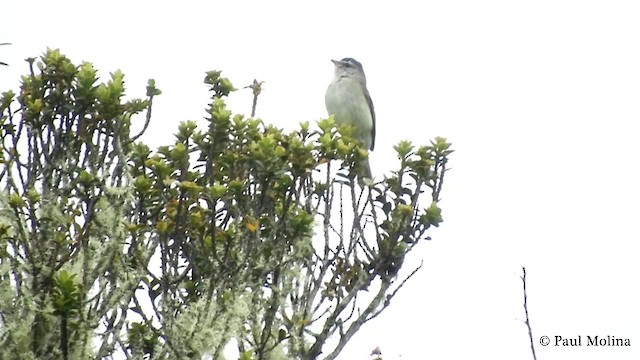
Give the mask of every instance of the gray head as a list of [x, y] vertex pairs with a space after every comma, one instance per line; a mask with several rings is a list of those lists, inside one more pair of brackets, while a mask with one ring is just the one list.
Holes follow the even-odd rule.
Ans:
[[356, 60], [352, 58], [344, 58], [340, 60], [331, 60], [335, 66], [335, 78], [344, 77], [348, 77], [357, 78], [366, 84], [366, 79], [363, 68], [361, 63]]

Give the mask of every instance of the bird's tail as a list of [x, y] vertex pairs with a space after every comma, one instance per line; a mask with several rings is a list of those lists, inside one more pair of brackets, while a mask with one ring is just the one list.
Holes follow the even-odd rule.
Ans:
[[360, 186], [364, 186], [364, 183], [363, 178], [365, 178], [372, 179], [372, 175], [369, 159], [366, 159], [364, 165], [364, 170], [362, 176], [359, 177], [358, 182]]
[[369, 159], [366, 159], [365, 168], [363, 174], [363, 176], [370, 179], [372, 178], [372, 174], [370, 164]]

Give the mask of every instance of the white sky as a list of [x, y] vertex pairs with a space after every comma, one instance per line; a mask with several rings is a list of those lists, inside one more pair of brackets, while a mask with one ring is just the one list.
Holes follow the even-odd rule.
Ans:
[[[455, 146], [441, 204], [446, 222], [431, 236], [435, 239], [418, 247], [412, 256], [426, 265], [382, 316], [366, 325], [343, 352], [339, 359], [366, 360], [375, 345], [381, 348], [385, 359], [531, 359], [523, 318], [520, 264], [528, 268], [529, 311], [536, 341], [541, 336], [611, 335], [630, 339], [632, 347], [536, 347], [539, 359], [640, 359], [640, 262], [638, 258], [640, 186], [638, 127], [640, 116], [640, 1], [494, 0], [480, 1], [372, 2], [321, 1], [314, 5], [273, 1], [179, 2], [103, 1], [3, 1], [1, 7], [0, 42], [14, 43], [0, 48], [0, 60], [11, 64], [0, 68], [0, 90], [17, 89], [19, 75], [28, 73], [24, 58], [41, 54], [47, 47], [58, 48], [75, 62], [92, 61], [104, 76], [118, 68], [125, 72], [129, 95], [143, 97], [147, 78], [155, 78], [163, 94], [155, 100], [152, 126], [144, 141], [153, 146], [170, 143], [180, 120], [202, 120], [209, 95], [202, 81], [206, 70], [219, 69], [240, 88], [257, 78], [266, 81], [256, 114], [266, 121], [291, 130], [301, 121], [325, 118], [324, 92], [333, 75], [331, 58], [354, 57], [363, 63], [377, 114], [376, 149], [371, 158], [373, 173], [387, 172], [396, 166], [392, 146], [405, 138], [424, 145], [434, 136], [446, 136]], [[248, 89], [233, 96], [229, 104], [235, 112], [250, 114], [251, 98]]]

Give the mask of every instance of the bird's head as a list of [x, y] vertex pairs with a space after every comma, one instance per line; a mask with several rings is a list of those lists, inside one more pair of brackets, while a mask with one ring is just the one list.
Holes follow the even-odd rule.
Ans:
[[335, 77], [355, 77], [365, 79], [364, 71], [361, 63], [356, 60], [352, 58], [344, 58], [340, 60], [331, 60], [335, 66]]

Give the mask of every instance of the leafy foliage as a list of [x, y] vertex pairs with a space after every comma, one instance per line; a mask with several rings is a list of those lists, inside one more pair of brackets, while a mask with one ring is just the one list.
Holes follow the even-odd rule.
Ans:
[[[0, 100], [0, 163], [0, 321], [0, 357], [22, 353], [24, 358], [108, 358], [123, 352], [130, 358], [221, 358], [224, 347], [233, 339], [238, 343], [241, 359], [334, 359], [359, 328], [384, 310], [413, 272], [400, 280], [398, 275], [407, 254], [425, 237], [428, 229], [443, 222], [438, 202], [451, 144], [438, 137], [428, 146], [416, 147], [405, 141], [396, 146], [400, 167], [384, 180], [361, 187], [355, 180], [368, 153], [350, 135], [350, 128], [336, 129], [332, 119], [321, 120], [315, 130], [307, 122], [290, 134], [257, 119], [231, 114], [223, 99], [236, 88], [217, 71], [207, 73], [205, 80], [212, 92], [204, 130], [193, 121], [181, 122], [173, 144], [154, 151], [137, 141], [150, 124], [153, 98], [161, 93], [150, 79], [146, 99], [125, 100], [124, 75], [117, 70], [106, 83], [98, 83], [97, 73], [89, 62], [76, 66], [57, 50], [48, 50], [38, 62], [30, 58], [30, 75], [24, 76], [19, 95], [5, 91]], [[131, 136], [132, 118], [146, 112], [142, 132]]]

